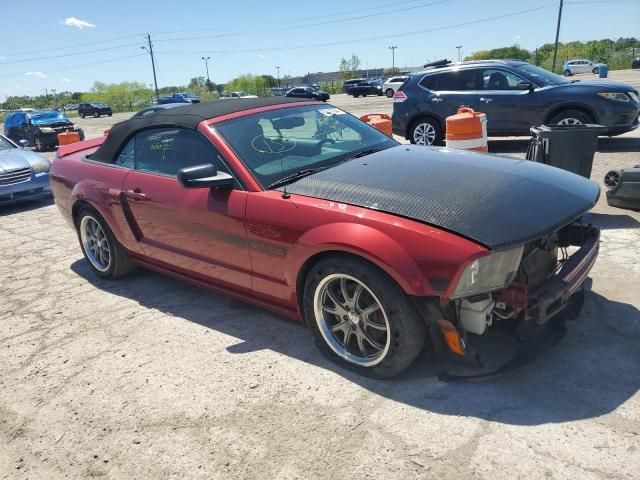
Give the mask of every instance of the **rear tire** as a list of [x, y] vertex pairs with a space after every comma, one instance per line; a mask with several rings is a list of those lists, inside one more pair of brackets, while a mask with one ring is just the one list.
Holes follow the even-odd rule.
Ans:
[[76, 217], [76, 227], [81, 249], [92, 271], [99, 277], [111, 279], [116, 279], [129, 273], [135, 269], [135, 265], [131, 261], [126, 251], [117, 240], [106, 222], [95, 209], [87, 206], [81, 208]]
[[594, 119], [589, 115], [579, 110], [565, 110], [553, 116], [549, 122], [550, 124], [565, 125], [578, 125], [585, 124], [594, 123]]
[[83, 120], [85, 118], [85, 114], [84, 113], [80, 113], [80, 116]]
[[392, 98], [394, 95], [394, 90], [390, 88], [388, 88], [385, 93], [387, 97], [388, 98]]
[[99, 118], [100, 116], [99, 112], [95, 111], [97, 112], [94, 112], [93, 116], [95, 117], [93, 118]]
[[313, 267], [307, 276], [303, 300], [303, 310], [307, 325], [311, 331], [317, 346], [331, 360], [358, 373], [375, 378], [387, 378], [395, 376], [411, 365], [424, 347], [427, 329], [424, 322], [403, 290], [385, 273], [373, 265], [354, 257], [337, 255], [322, 260]]
[[438, 121], [431, 117], [422, 117], [415, 120], [411, 125], [409, 132], [409, 139], [412, 144], [431, 146], [439, 146], [444, 144], [444, 133]]

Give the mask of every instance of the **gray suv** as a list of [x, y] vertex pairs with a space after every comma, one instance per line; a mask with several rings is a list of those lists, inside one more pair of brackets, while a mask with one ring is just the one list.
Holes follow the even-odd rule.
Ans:
[[640, 101], [638, 91], [628, 84], [606, 80], [592, 81], [569, 80], [526, 62], [507, 60], [488, 60], [453, 64], [443, 61], [427, 66], [424, 71], [412, 74], [394, 95], [392, 122], [394, 134], [404, 137], [416, 144], [437, 145], [443, 142], [446, 117], [455, 114], [459, 106], [469, 106], [487, 115], [488, 135], [493, 136], [528, 135], [531, 126], [543, 124], [574, 124], [597, 123], [607, 127], [607, 136], [618, 135], [639, 127]]

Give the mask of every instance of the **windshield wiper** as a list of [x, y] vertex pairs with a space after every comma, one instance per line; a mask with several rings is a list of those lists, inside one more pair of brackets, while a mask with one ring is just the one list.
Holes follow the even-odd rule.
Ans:
[[356, 153], [356, 154], [350, 156], [345, 158], [341, 161], [341, 163], [350, 160], [358, 158], [374, 153], [375, 153], [385, 149], [382, 148], [369, 148], [371, 149], [366, 149]]
[[[335, 166], [337, 164], [332, 164], [334, 165], [312, 168], [301, 170], [277, 180], [269, 185], [268, 185], [267, 189], [271, 189], [282, 186], [304, 177]], [[341, 160], [339, 163], [343, 163], [350, 160], [368, 155], [383, 150], [382, 148], [372, 148], [359, 151], [355, 154]]]
[[268, 185], [267, 189], [271, 189], [288, 184], [296, 180], [331, 167], [323, 166], [325, 167], [319, 167], [300, 170], [294, 173], [284, 177]]

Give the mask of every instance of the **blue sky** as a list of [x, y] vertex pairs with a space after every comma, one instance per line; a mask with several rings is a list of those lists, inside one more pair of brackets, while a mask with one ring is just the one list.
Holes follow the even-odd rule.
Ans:
[[[336, 70], [340, 59], [354, 53], [361, 58], [362, 68], [391, 67], [391, 45], [396, 45], [396, 67], [414, 66], [436, 58], [457, 58], [456, 45], [462, 45], [464, 53], [517, 43], [529, 49], [554, 40], [558, 0], [531, 0], [524, 2], [497, 0], [425, 0], [403, 1], [364, 0], [308, 2], [284, 0], [277, 2], [220, 2], [195, 0], [180, 2], [130, 0], [45, 2], [40, 0], [23, 3], [7, 2], [2, 7], [3, 41], [0, 45], [0, 100], [9, 95], [40, 94], [45, 89], [80, 91], [88, 89], [97, 80], [110, 83], [126, 80], [153, 83], [149, 57], [141, 48], [145, 32], [151, 33], [156, 53], [159, 85], [184, 84], [193, 76], [204, 75], [202, 56], [212, 56], [209, 65], [211, 80], [222, 83], [242, 73], [276, 74], [275, 66], [281, 66], [280, 75]], [[640, 0], [566, 0], [560, 41], [639, 36]], [[506, 17], [483, 21], [498, 16]]]

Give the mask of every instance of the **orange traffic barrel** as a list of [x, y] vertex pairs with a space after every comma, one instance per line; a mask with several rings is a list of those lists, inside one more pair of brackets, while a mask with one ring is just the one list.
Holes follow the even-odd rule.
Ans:
[[474, 111], [471, 107], [460, 107], [455, 115], [450, 116], [446, 118], [446, 146], [450, 148], [472, 150], [482, 152], [488, 152], [487, 135], [487, 123], [486, 114]]
[[74, 131], [66, 131], [68, 132], [59, 133], [57, 137], [58, 137], [58, 145], [62, 146], [80, 141], [80, 136], [78, 132]]
[[391, 116], [384, 114], [367, 114], [360, 117], [360, 121], [361, 120], [371, 125], [388, 136], [392, 136], [392, 129]]

